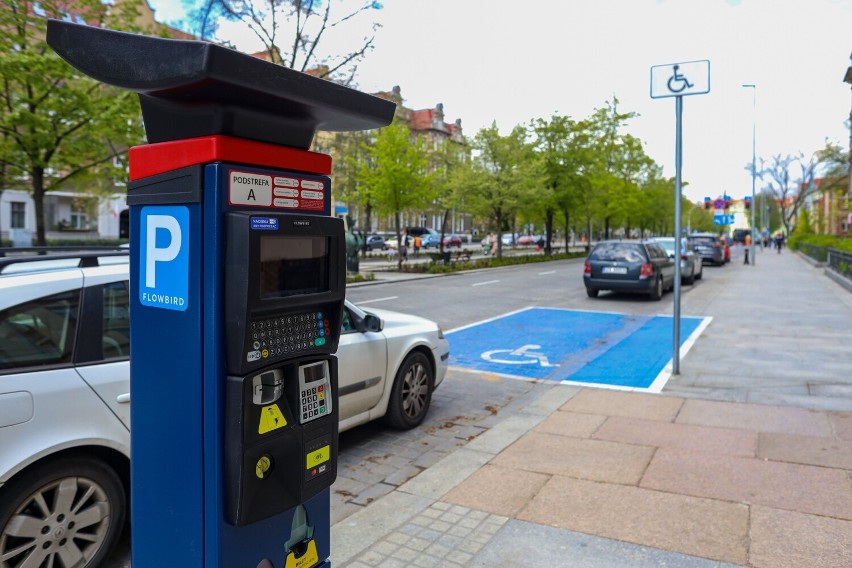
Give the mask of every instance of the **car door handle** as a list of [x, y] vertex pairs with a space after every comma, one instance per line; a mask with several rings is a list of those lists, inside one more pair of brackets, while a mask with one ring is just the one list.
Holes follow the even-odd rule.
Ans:
[[129, 403], [130, 401], [130, 393], [126, 393], [119, 395], [115, 398], [118, 403]]

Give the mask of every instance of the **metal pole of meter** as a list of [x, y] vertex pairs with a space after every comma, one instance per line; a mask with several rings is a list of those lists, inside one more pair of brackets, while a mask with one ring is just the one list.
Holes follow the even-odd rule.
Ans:
[[681, 176], [682, 156], [682, 96], [676, 96], [676, 134], [675, 157], [675, 205], [674, 209], [675, 255], [674, 294], [673, 319], [673, 354], [672, 358], [674, 375], [679, 375], [680, 357], [679, 358], [680, 336], [681, 277], [681, 224], [681, 210], [682, 188]]

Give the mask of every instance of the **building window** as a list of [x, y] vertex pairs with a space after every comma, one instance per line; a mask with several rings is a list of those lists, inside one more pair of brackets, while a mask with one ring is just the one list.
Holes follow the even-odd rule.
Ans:
[[71, 213], [71, 228], [76, 229], [86, 229], [88, 224], [88, 218], [85, 211], [80, 207], [72, 204]]
[[11, 208], [11, 212], [10, 227], [13, 229], [21, 229], [25, 228], [26, 216], [26, 202], [10, 202]]

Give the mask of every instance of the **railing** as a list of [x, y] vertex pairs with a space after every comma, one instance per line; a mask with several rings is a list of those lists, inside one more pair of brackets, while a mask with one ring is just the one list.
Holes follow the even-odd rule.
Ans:
[[838, 249], [828, 248], [827, 251], [827, 265], [835, 272], [851, 282], [852, 282], [852, 253], [839, 250]]
[[804, 243], [797, 243], [797, 249], [809, 257], [819, 262], [825, 262], [827, 259], [827, 247]]

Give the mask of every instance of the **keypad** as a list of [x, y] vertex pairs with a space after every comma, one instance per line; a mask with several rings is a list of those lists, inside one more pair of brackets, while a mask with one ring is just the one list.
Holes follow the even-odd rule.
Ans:
[[326, 398], [327, 392], [324, 383], [316, 386], [307, 386], [300, 394], [302, 418], [302, 423], [323, 416], [327, 413], [328, 406], [326, 403]]
[[328, 319], [322, 311], [316, 311], [252, 320], [248, 329], [247, 348], [247, 361], [252, 361], [301, 353], [324, 346], [330, 334], [330, 324]]

